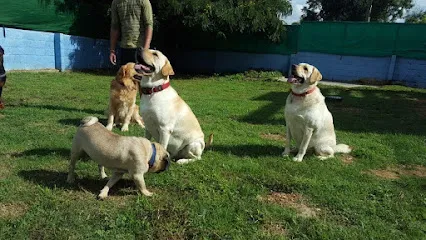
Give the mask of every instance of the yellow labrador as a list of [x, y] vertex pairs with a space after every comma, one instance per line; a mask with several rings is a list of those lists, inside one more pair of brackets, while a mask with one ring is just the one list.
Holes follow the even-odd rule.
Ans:
[[[166, 56], [157, 50], [143, 50], [141, 49], [137, 56], [137, 63], [135, 67], [137, 72], [144, 75], [141, 79], [140, 83], [142, 95], [140, 109], [145, 125], [145, 137], [149, 139], [152, 137], [167, 149], [173, 159], [176, 159], [178, 164], [184, 164], [201, 159], [201, 156], [206, 146], [204, 139], [204, 134], [197, 119], [191, 109], [170, 85], [169, 75], [174, 75], [173, 69]], [[211, 134], [207, 146], [211, 144], [212, 140]]]
[[169, 155], [165, 149], [158, 143], [152, 143], [147, 139], [139, 137], [121, 136], [108, 130], [100, 123], [96, 117], [85, 117], [82, 121], [73, 140], [71, 152], [71, 157], [67, 181], [71, 183], [75, 181], [74, 171], [76, 162], [84, 152], [92, 159], [98, 163], [102, 175], [101, 165], [111, 169], [114, 171], [112, 176], [107, 183], [98, 196], [101, 200], [108, 196], [109, 189], [122, 177], [124, 173], [129, 173], [133, 179], [139, 191], [147, 196], [152, 196], [151, 192], [147, 190], [144, 179], [145, 172], [161, 172], [168, 168], [169, 160]]
[[288, 81], [291, 85], [291, 92], [287, 98], [285, 107], [286, 133], [286, 145], [282, 156], [288, 156], [290, 153], [290, 143], [293, 138], [295, 140], [298, 151], [297, 155], [292, 160], [301, 162], [308, 148], [313, 148], [320, 159], [326, 159], [334, 156], [334, 153], [349, 153], [351, 150], [349, 146], [344, 144], [340, 144], [336, 145], [336, 137], [333, 122], [333, 118], [326, 105], [324, 97], [316, 84], [322, 79], [321, 73], [313, 66], [302, 62], [301, 64], [292, 66], [292, 75], [288, 77]]

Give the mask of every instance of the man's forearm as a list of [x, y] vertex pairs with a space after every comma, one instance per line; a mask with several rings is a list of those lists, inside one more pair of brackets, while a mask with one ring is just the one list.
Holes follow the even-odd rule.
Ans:
[[145, 36], [144, 49], [149, 49], [150, 47], [151, 42], [153, 33], [153, 29], [152, 26], [147, 26], [145, 32]]
[[119, 36], [120, 33], [118, 29], [112, 28], [111, 27], [110, 34], [110, 50], [115, 50], [118, 40]]

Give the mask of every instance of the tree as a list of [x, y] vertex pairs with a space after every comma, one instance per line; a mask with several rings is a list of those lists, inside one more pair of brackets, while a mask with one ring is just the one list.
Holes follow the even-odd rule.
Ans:
[[[413, 0], [336, 0], [332, 1], [328, 0], [308, 0], [308, 6], [302, 9], [303, 13], [302, 20], [311, 21], [366, 21], [370, 15], [371, 21], [388, 22], [392, 22], [403, 16], [405, 10], [412, 8], [413, 4], [412, 5]], [[369, 11], [371, 6], [371, 12]]]
[[405, 22], [408, 23], [421, 23], [426, 24], [426, 10], [418, 10], [408, 13], [406, 17], [405, 18]]
[[231, 33], [252, 34], [261, 33], [266, 35], [271, 40], [278, 41], [284, 29], [283, 17], [291, 14], [292, 9], [289, 0], [157, 0], [151, 2], [156, 13], [156, 17], [161, 27], [173, 25], [176, 28], [188, 28], [213, 33], [223, 36]]
[[[160, 31], [167, 29], [178, 33], [180, 29], [185, 29], [191, 32], [206, 32], [225, 37], [229, 34], [235, 33], [248, 34], [261, 34], [274, 41], [279, 41], [285, 27], [282, 18], [291, 14], [292, 10], [289, 0], [151, 0], [154, 12], [154, 28]], [[38, 0], [41, 4], [48, 5], [53, 4], [58, 12], [63, 13], [71, 13], [75, 15], [75, 22], [71, 30], [77, 29], [80, 34], [83, 30], [88, 33], [102, 29], [102, 32], [108, 33], [110, 17], [108, 13], [112, 0]]]

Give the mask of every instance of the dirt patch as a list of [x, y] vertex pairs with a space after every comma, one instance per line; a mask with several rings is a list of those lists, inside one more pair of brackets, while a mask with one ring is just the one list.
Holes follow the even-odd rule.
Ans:
[[390, 179], [399, 179], [399, 175], [396, 173], [391, 171], [385, 170], [370, 170], [369, 173], [381, 178]]
[[5, 219], [14, 219], [18, 218], [22, 216], [27, 212], [28, 208], [28, 207], [26, 204], [22, 203], [0, 203], [0, 218]]
[[284, 135], [279, 134], [265, 133], [261, 133], [260, 136], [261, 138], [271, 140], [281, 141], [285, 141], [285, 139]]
[[279, 205], [283, 207], [292, 208], [296, 210], [298, 214], [298, 216], [305, 217], [309, 218], [317, 216], [320, 209], [311, 207], [305, 204], [306, 200], [302, 197], [302, 195], [294, 193], [288, 193], [272, 192], [272, 193], [268, 195], [265, 197], [261, 197], [260, 200], [263, 201]]
[[347, 164], [351, 164], [354, 162], [355, 158], [352, 156], [348, 154], [342, 154], [339, 158], [343, 163]]
[[262, 231], [267, 235], [270, 236], [285, 236], [288, 234], [286, 229], [281, 226], [280, 224], [274, 223], [271, 222], [271, 223], [264, 224], [263, 227]]
[[402, 176], [411, 176], [425, 178], [426, 176], [426, 167], [418, 165], [410, 166], [402, 165], [398, 165], [396, 166], [392, 166], [385, 169], [371, 170], [368, 171], [369, 174], [372, 174], [379, 177], [387, 179], [398, 179]]
[[4, 160], [1, 160], [4, 162], [0, 162], [0, 180], [5, 179], [10, 175], [12, 170], [12, 166]]

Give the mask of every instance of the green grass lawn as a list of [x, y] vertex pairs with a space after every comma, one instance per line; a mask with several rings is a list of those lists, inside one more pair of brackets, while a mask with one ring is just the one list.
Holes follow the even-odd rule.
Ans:
[[[0, 111], [0, 239], [294, 239], [426, 239], [426, 91], [398, 86], [348, 89], [322, 86], [322, 93], [344, 96], [343, 102], [329, 102], [328, 106], [334, 117], [338, 143], [345, 143], [353, 147], [353, 153], [322, 161], [309, 154], [300, 164], [281, 157], [284, 143], [285, 123], [283, 111], [289, 88], [289, 84], [269, 80], [273, 74], [220, 76], [208, 77], [177, 77], [172, 80], [172, 85], [190, 106], [199, 120], [205, 134], [214, 133], [214, 146], [205, 152], [201, 161], [182, 166], [172, 163], [168, 171], [158, 174], [147, 174], [145, 179], [149, 190], [154, 191], [154, 196], [149, 198], [138, 194], [132, 181], [126, 178], [115, 185], [105, 201], [96, 201], [96, 196], [107, 181], [98, 179], [97, 166], [93, 161], [81, 161], [77, 163], [77, 179], [75, 184], [66, 184], [66, 178], [71, 141], [81, 118], [90, 115], [98, 116], [104, 125], [107, 119], [103, 114], [108, 105], [110, 76], [85, 73], [50, 73], [10, 72], [3, 94], [7, 109]], [[126, 135], [144, 136], [144, 130], [132, 124]]]

